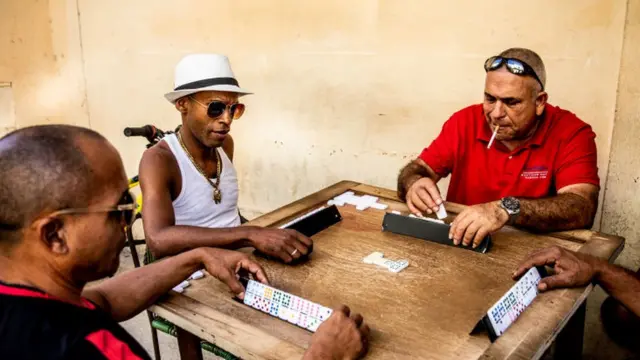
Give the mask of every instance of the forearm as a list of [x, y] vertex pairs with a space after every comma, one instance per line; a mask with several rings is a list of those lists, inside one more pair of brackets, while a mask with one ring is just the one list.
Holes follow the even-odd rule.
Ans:
[[420, 164], [417, 160], [411, 162], [404, 167], [400, 172], [397, 183], [397, 190], [398, 196], [401, 200], [405, 201], [407, 192], [413, 183], [420, 179], [425, 177], [429, 178], [435, 182], [436, 184], [439, 179], [439, 177], [435, 172], [431, 171], [427, 166]]
[[97, 299], [103, 306], [105, 311], [109, 312], [115, 321], [124, 321], [136, 315], [153, 304], [157, 299], [198, 270], [202, 268], [202, 261], [197, 249], [173, 257], [167, 258], [149, 265], [131, 270], [104, 281], [99, 284], [86, 289], [82, 295], [90, 299]]
[[147, 240], [152, 254], [157, 258], [178, 254], [184, 251], [201, 247], [214, 247], [232, 249], [251, 246], [249, 239], [251, 234], [256, 228], [248, 226], [243, 226], [227, 228], [208, 228], [178, 225], [176, 226], [169, 226], [160, 230], [152, 231]]
[[636, 315], [640, 317], [640, 279], [638, 275], [624, 268], [610, 264], [604, 261], [598, 260], [600, 262], [596, 274], [595, 280], [604, 290], [621, 303]]
[[520, 227], [532, 229], [538, 231], [558, 231], [585, 228], [589, 228], [592, 226], [596, 210], [593, 201], [589, 200], [582, 196], [572, 193], [564, 193], [550, 198], [538, 199], [520, 199], [520, 213], [515, 221], [515, 225]]

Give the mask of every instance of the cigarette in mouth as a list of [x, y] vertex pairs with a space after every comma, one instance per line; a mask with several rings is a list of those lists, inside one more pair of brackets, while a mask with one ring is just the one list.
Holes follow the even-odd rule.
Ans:
[[496, 136], [499, 129], [499, 125], [498, 127], [497, 125], [488, 144], [487, 149], [490, 149], [491, 146], [494, 141]]

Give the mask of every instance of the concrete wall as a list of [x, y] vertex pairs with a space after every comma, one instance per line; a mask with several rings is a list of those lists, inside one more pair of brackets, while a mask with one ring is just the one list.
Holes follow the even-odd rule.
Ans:
[[84, 104], [85, 96], [77, 16], [74, 0], [0, 0], [0, 83], [11, 83], [15, 105], [15, 125], [22, 127], [34, 124], [62, 122], [89, 126], [88, 120]]
[[105, 133], [126, 155], [127, 171], [135, 174], [144, 142], [122, 137], [124, 126], [150, 123], [173, 129], [179, 122], [178, 114], [161, 95], [172, 88], [173, 65], [185, 54], [193, 52], [219, 52], [229, 55], [241, 85], [257, 93], [245, 99], [249, 111], [233, 126], [241, 188], [241, 207], [259, 212], [270, 210], [339, 180], [350, 179], [393, 188], [398, 169], [431, 141], [447, 118], [457, 109], [482, 99], [484, 73], [481, 66], [485, 58], [509, 46], [533, 47], [546, 60], [549, 76], [550, 102], [572, 110], [593, 126], [598, 136], [600, 174], [605, 179], [614, 114], [626, 1], [540, 1], [528, 5], [527, 11], [512, 11], [513, 1], [499, 1], [490, 7], [473, 0], [449, 2], [421, 1], [306, 1], [286, 0], [252, 1], [158, 0], [153, 2], [116, 0], [105, 2], [79, 0], [79, 6], [90, 113], [93, 128]]
[[628, 4], [627, 19], [625, 27], [625, 36], [618, 89], [618, 95], [611, 153], [610, 166], [603, 210], [602, 231], [617, 234], [626, 238], [626, 247], [617, 262], [635, 269], [640, 267], [640, 118], [640, 74], [638, 63], [640, 54], [640, 0], [630, 0]]

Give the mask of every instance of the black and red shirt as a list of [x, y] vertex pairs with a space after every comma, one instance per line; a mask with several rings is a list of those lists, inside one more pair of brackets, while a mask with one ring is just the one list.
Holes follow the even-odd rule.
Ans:
[[61, 359], [74, 359], [128, 360], [151, 359], [142, 346], [105, 312], [87, 299], [83, 299], [83, 305], [71, 304], [51, 296], [35, 288], [8, 284], [0, 282], [0, 358], [18, 360], [26, 359]]

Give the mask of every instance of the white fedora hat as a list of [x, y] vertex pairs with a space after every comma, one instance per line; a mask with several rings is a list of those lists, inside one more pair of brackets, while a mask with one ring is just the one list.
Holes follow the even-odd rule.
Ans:
[[182, 58], [175, 68], [174, 90], [165, 94], [165, 98], [172, 103], [175, 103], [179, 98], [202, 91], [217, 91], [234, 92], [243, 95], [252, 94], [252, 93], [239, 87], [239, 85], [233, 73], [227, 56], [216, 54], [191, 54]]

